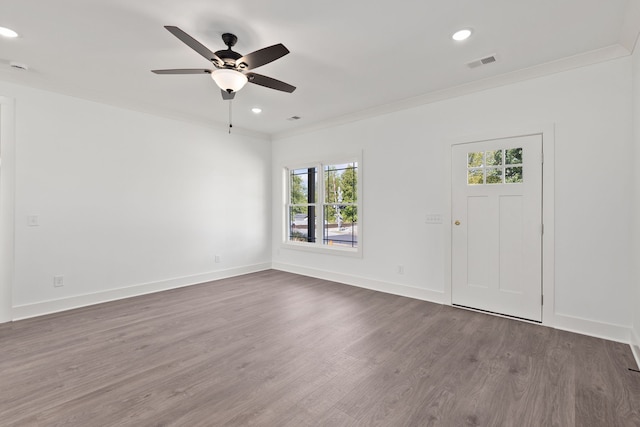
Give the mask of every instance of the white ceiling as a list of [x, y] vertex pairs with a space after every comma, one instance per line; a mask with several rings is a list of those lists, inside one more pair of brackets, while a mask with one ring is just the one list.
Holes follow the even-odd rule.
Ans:
[[[209, 68], [208, 62], [162, 27], [176, 25], [214, 51], [224, 48], [220, 35], [226, 31], [236, 34], [239, 40], [234, 49], [242, 54], [282, 42], [292, 53], [255, 71], [295, 85], [298, 90], [289, 94], [249, 84], [237, 94], [233, 104], [233, 127], [271, 135], [285, 134], [394, 103], [597, 50], [613, 49], [628, 55], [637, 34], [635, 26], [629, 24], [630, 10], [637, 0], [439, 0], [399, 0], [379, 3], [368, 0], [328, 0], [313, 2], [290, 0], [180, 0], [1, 0], [0, 5], [0, 26], [11, 27], [21, 35], [16, 39], [0, 39], [0, 79], [157, 114], [226, 127], [229, 104], [221, 99], [219, 90], [207, 75], [155, 75], [149, 70], [169, 68]], [[499, 62], [470, 70], [465, 63], [494, 53]], [[466, 42], [453, 42], [450, 34], [463, 27], [473, 27], [474, 35]], [[31, 70], [22, 72], [8, 66], [9, 60], [27, 64]], [[249, 112], [254, 105], [263, 108], [261, 116]], [[285, 120], [294, 115], [303, 117], [297, 121]]]

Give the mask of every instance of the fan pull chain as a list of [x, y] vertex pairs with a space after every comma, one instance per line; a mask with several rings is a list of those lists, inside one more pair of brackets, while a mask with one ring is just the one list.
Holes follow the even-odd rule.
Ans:
[[229, 128], [228, 133], [231, 134], [232, 122], [232, 100], [229, 100]]

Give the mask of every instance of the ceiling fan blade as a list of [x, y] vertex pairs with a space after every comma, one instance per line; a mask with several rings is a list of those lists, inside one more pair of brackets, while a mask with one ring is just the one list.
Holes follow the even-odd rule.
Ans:
[[244, 70], [254, 69], [269, 63], [289, 53], [289, 51], [283, 44], [278, 44], [264, 48], [248, 54], [236, 60], [236, 66], [241, 69]]
[[222, 65], [223, 61], [214, 53], [206, 47], [189, 35], [176, 26], [165, 26], [166, 29], [183, 42], [208, 60], [218, 65]]
[[230, 100], [234, 99], [235, 95], [235, 91], [230, 93], [226, 91], [221, 89], [221, 92], [223, 100]]
[[164, 69], [162, 70], [152, 70], [153, 73], [158, 74], [211, 74], [213, 70], [205, 69]]
[[273, 78], [258, 74], [254, 73], [246, 73], [249, 82], [262, 86], [273, 89], [286, 92], [291, 93], [296, 89], [296, 87], [286, 83]]

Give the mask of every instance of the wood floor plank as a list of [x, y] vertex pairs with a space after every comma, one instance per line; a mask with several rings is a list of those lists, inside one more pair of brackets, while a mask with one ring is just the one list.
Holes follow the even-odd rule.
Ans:
[[502, 318], [277, 271], [266, 271], [0, 325], [0, 426], [12, 426], [298, 426], [640, 426], [640, 375], [627, 369], [636, 365], [627, 345]]

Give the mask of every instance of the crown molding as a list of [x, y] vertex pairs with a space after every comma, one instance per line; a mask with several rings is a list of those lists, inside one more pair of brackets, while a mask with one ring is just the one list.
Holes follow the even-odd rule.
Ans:
[[634, 51], [640, 32], [640, 0], [629, 0], [619, 40], [620, 45], [624, 47], [630, 52]]
[[[14, 79], [9, 75], [0, 75], [0, 82], [22, 87], [34, 90], [38, 90], [85, 101], [109, 106], [162, 118], [169, 119], [220, 131], [225, 133], [229, 131], [228, 124], [213, 120], [207, 121], [185, 114], [162, 110], [150, 104], [141, 103], [125, 102], [121, 100], [109, 97], [99, 93], [81, 94], [72, 87], [56, 86], [52, 86], [43, 81], [36, 79], [28, 83]], [[236, 126], [234, 125], [231, 133], [270, 141], [270, 134]]]
[[328, 128], [342, 125], [390, 113], [408, 109], [461, 96], [553, 74], [619, 58], [629, 56], [631, 51], [618, 43], [610, 46], [550, 62], [449, 88], [424, 94], [396, 102], [382, 105], [345, 115], [288, 131], [274, 133], [270, 136], [272, 141], [284, 139]]

